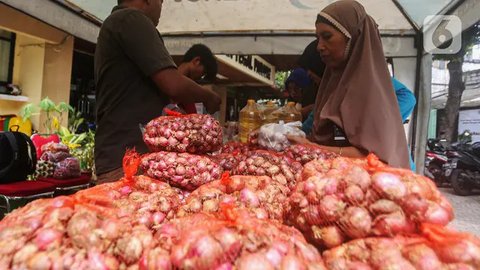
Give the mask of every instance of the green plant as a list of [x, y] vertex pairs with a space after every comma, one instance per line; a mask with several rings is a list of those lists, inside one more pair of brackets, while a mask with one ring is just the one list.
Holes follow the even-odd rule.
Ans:
[[58, 132], [60, 128], [60, 123], [62, 122], [64, 113], [73, 112], [73, 108], [68, 104], [64, 102], [60, 102], [57, 104], [47, 97], [46, 97], [37, 105], [30, 103], [25, 105], [20, 111], [20, 115], [24, 121], [31, 118], [34, 115], [38, 115], [42, 112], [45, 112], [46, 120], [42, 124], [47, 134]]
[[73, 111], [69, 117], [69, 123], [68, 128], [61, 126], [58, 131], [58, 135], [60, 136], [62, 143], [68, 146], [71, 154], [79, 160], [81, 169], [83, 171], [91, 171], [93, 167], [94, 161], [94, 155], [95, 133], [92, 131], [85, 132], [77, 134], [78, 127], [86, 120], [82, 117], [82, 113], [77, 111]]
[[82, 114], [80, 111], [76, 111], [74, 110], [73, 112], [69, 114], [68, 124], [68, 128], [70, 131], [70, 132], [74, 133], [77, 131], [81, 124], [85, 122], [85, 120], [82, 116]]

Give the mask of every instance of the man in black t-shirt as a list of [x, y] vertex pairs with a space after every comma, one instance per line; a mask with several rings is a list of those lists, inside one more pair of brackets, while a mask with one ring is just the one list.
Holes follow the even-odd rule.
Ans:
[[119, 5], [113, 9], [112, 13], [104, 22], [100, 30], [95, 55], [95, 68], [97, 124], [97, 131], [95, 141], [95, 164], [98, 184], [117, 180], [123, 176], [122, 167], [122, 159], [126, 149], [135, 147], [138, 152], [142, 153], [146, 152], [147, 148], [143, 141], [139, 125], [144, 124], [161, 115], [164, 106], [169, 103], [170, 99], [186, 103], [203, 102], [208, 111], [212, 113], [218, 110], [221, 102], [220, 97], [212, 91], [203, 88], [191, 80], [179, 73], [156, 28], [159, 21], [163, 0], [118, 0]]

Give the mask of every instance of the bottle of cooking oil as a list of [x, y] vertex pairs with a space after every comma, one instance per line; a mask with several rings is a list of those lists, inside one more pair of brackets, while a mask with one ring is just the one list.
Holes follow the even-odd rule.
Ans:
[[278, 109], [278, 107], [275, 102], [271, 101], [268, 101], [266, 104], [264, 109], [263, 112], [264, 117], [263, 118], [262, 125], [272, 123], [278, 123], [278, 115], [272, 113]]
[[248, 143], [248, 137], [251, 132], [256, 130], [260, 127], [262, 123], [260, 115], [260, 111], [257, 106], [256, 101], [251, 99], [247, 101], [247, 105], [240, 111], [239, 124], [239, 133], [240, 141], [244, 143]]
[[284, 122], [285, 123], [293, 122], [298, 121], [302, 122], [302, 117], [301, 113], [297, 110], [295, 106], [295, 102], [288, 102], [285, 106], [274, 112], [273, 114], [278, 115], [279, 120]]

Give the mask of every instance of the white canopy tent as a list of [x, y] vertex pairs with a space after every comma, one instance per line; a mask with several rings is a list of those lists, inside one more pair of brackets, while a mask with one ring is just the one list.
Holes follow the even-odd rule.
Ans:
[[[306, 45], [314, 39], [314, 22], [318, 11], [335, 0], [164, 0], [162, 16], [158, 27], [171, 54], [180, 56], [194, 43], [205, 43], [217, 54], [295, 55], [300, 55]], [[410, 133], [410, 141], [415, 153], [417, 170], [423, 171], [423, 165], [431, 100], [431, 56], [424, 51], [422, 33], [425, 18], [429, 15], [440, 15], [449, 14], [458, 16], [462, 22], [462, 28], [466, 29], [479, 20], [480, 8], [480, 0], [357, 0], [364, 5], [367, 11], [377, 22], [381, 31], [385, 55], [394, 57], [395, 76], [409, 87], [415, 90], [418, 105], [413, 120], [413, 127]], [[99, 25], [108, 15], [117, 0], [0, 0], [5, 3], [74, 35], [95, 43]], [[59, 8], [67, 8], [71, 13], [60, 12]]]

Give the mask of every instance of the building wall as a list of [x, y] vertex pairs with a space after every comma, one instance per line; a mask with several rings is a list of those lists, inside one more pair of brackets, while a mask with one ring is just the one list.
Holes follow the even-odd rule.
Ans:
[[[73, 37], [68, 34], [27, 15], [0, 3], [0, 27], [9, 31], [15, 32], [17, 35], [15, 50], [13, 77], [13, 83], [17, 85], [22, 89], [22, 95], [29, 97], [29, 102], [38, 104], [42, 98], [48, 97], [55, 102], [63, 101], [69, 103], [73, 50]], [[18, 114], [22, 106], [27, 104], [22, 102], [0, 100], [0, 115], [5, 114]], [[41, 132], [45, 132], [41, 124], [45, 117], [44, 115], [32, 117], [33, 127]], [[62, 124], [67, 125], [68, 116], [64, 116]]]

